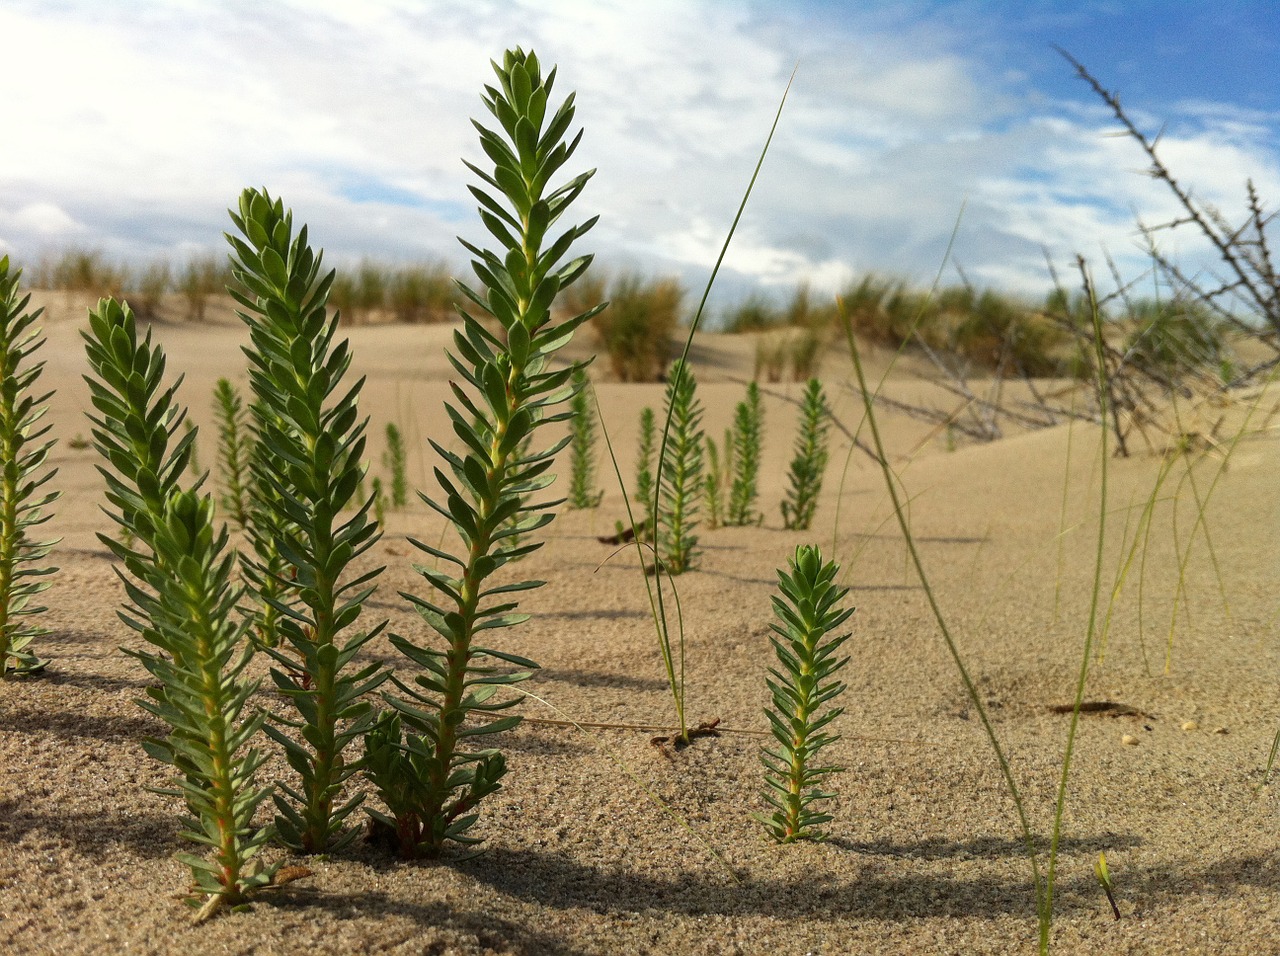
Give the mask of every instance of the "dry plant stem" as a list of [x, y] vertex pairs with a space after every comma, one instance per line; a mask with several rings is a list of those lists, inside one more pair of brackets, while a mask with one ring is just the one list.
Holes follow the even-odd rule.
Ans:
[[[1255, 188], [1251, 180], [1247, 185], [1249, 216], [1246, 226], [1253, 229], [1254, 239], [1244, 239], [1245, 228], [1232, 228], [1215, 209], [1196, 199], [1184, 188], [1159, 156], [1157, 150], [1159, 139], [1151, 140], [1137, 128], [1122, 107], [1118, 96], [1105, 89], [1080, 62], [1060, 47], [1058, 51], [1112, 111], [1129, 136], [1138, 143], [1150, 161], [1149, 176], [1165, 183], [1187, 215], [1158, 227], [1142, 227], [1154, 254], [1154, 229], [1169, 229], [1192, 223], [1214, 247], [1235, 279], [1212, 290], [1204, 290], [1194, 278], [1186, 277], [1168, 260], [1156, 253], [1157, 261], [1165, 271], [1194, 293], [1196, 298], [1216, 309], [1228, 320], [1256, 338], [1263, 338], [1216, 302], [1220, 298], [1244, 289], [1242, 299], [1271, 327], [1273, 348], [1280, 348], [1274, 337], [1280, 333], [1280, 279], [1273, 266], [1265, 229], [1269, 219], [1263, 216]], [[1265, 363], [1263, 370], [1273, 363]]]
[[27, 362], [43, 343], [39, 330], [32, 330], [43, 310], [27, 311], [29, 296], [20, 295], [21, 270], [11, 270], [8, 256], [0, 258], [0, 679], [36, 673], [47, 665], [27, 649], [32, 641], [48, 631], [31, 620], [47, 609], [28, 602], [49, 587], [46, 577], [58, 569], [40, 566], [57, 541], [31, 541], [27, 534], [52, 516], [44, 510], [60, 496], [58, 492], [37, 493], [58, 471], [44, 468], [53, 440], [40, 442], [51, 426], [38, 426], [50, 394], [31, 395], [44, 364]]
[[[549, 231], [585, 187], [594, 171], [585, 172], [554, 188], [549, 182], [573, 155], [582, 134], [566, 140], [574, 115], [572, 93], [553, 115], [547, 107], [557, 71], [544, 75], [535, 54], [516, 49], [492, 66], [500, 85], [486, 87], [484, 103], [498, 122], [501, 134], [475, 123], [485, 153], [494, 164], [492, 174], [468, 162], [485, 187], [471, 186], [483, 223], [502, 248], [497, 253], [463, 241], [486, 294], [460, 286], [471, 307], [500, 326], [498, 336], [465, 309], [448, 358], [467, 387], [453, 382], [454, 403], [444, 407], [466, 449], [461, 456], [432, 441], [445, 466], [434, 470], [444, 501], [419, 496], [452, 524], [462, 542], [460, 555], [414, 541], [416, 548], [457, 568], [456, 576], [420, 565], [416, 568], [434, 590], [433, 600], [402, 592], [448, 649], [424, 648], [397, 634], [391, 640], [422, 671], [411, 685], [395, 680], [402, 697], [386, 697], [410, 730], [398, 746], [407, 759], [397, 764], [391, 753], [374, 768], [385, 782], [379, 790], [392, 813], [402, 855], [438, 857], [448, 840], [465, 845], [479, 842], [468, 834], [483, 798], [499, 789], [507, 764], [498, 750], [464, 751], [467, 742], [514, 727], [520, 718], [511, 714], [478, 727], [463, 725], [468, 714], [502, 712], [519, 702], [517, 697], [496, 697], [498, 691], [527, 678], [535, 663], [517, 655], [478, 646], [473, 641], [484, 630], [513, 626], [527, 619], [506, 596], [541, 586], [540, 580], [491, 585], [489, 578], [510, 562], [541, 547], [542, 541], [519, 542], [549, 524], [562, 501], [530, 501], [555, 479], [548, 471], [569, 435], [542, 452], [527, 450], [538, 427], [568, 419], [569, 413], [548, 413], [573, 397], [574, 368], [547, 371], [551, 357], [602, 305], [558, 323], [551, 318], [554, 299], [588, 269], [590, 255], [564, 261], [572, 244], [594, 225], [595, 218], [567, 229], [544, 247]], [[389, 793], [384, 784], [407, 772], [413, 775], [403, 791]]]
[[[255, 574], [281, 588], [285, 600], [267, 594], [280, 616], [279, 629], [287, 647], [265, 649], [278, 665], [271, 673], [276, 686], [296, 707], [298, 719], [280, 717], [265, 732], [280, 745], [300, 780], [299, 788], [283, 785], [275, 798], [278, 830], [285, 843], [298, 852], [318, 853], [341, 848], [357, 834], [343, 828], [345, 818], [363, 801], [362, 793], [344, 799], [344, 786], [357, 768], [344, 753], [364, 732], [372, 716], [370, 703], [361, 699], [389, 676], [378, 662], [348, 669], [357, 652], [386, 625], [350, 635], [381, 567], [353, 577], [350, 565], [379, 539], [369, 500], [343, 520], [362, 476], [366, 420], [358, 420], [358, 397], [363, 380], [343, 386], [352, 359], [346, 341], [333, 345], [338, 316], [327, 313], [327, 298], [335, 273], [320, 274], [322, 256], [310, 248], [305, 224], [294, 235], [291, 212], [263, 191], [244, 190], [232, 218], [242, 237], [227, 235], [235, 255], [234, 272], [244, 290], [231, 290], [250, 332], [249, 360], [257, 431], [253, 481], [259, 498], [252, 536], [260, 557]], [[273, 567], [276, 551], [292, 568], [287, 574]], [[300, 742], [280, 727], [298, 730]]]
[[1043, 936], [1047, 932], [1050, 898], [1041, 874], [1032, 832], [1019, 789], [982, 699], [970, 675], [931, 588], [907, 521], [897, 485], [898, 479], [890, 467], [875, 415], [872, 392], [868, 389], [858, 347], [850, 324], [847, 320], [843, 323], [858, 385], [863, 395], [865, 422], [869, 428], [890, 499], [909, 554], [949, 652], [956, 666], [967, 694], [977, 713], [992, 747], [1010, 795], [1014, 802], [1028, 859], [1031, 866]]

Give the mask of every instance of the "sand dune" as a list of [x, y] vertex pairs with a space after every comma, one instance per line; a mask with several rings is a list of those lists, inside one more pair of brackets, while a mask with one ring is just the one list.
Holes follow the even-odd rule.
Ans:
[[[770, 386], [761, 527], [702, 531], [703, 567], [679, 580], [687, 643], [688, 706], [693, 721], [718, 719], [727, 731], [676, 753], [650, 745], [651, 731], [579, 729], [530, 721], [505, 737], [511, 772], [481, 818], [486, 852], [464, 863], [408, 864], [362, 842], [252, 907], [197, 928], [175, 897], [185, 886], [173, 801], [145, 790], [166, 778], [138, 741], [164, 729], [134, 704], [147, 675], [117, 648], [138, 641], [114, 616], [122, 591], [95, 532], [107, 530], [94, 452], [72, 441], [86, 436], [82, 301], [50, 296], [43, 387], [58, 389], [50, 410], [62, 498], [50, 531], [63, 537], [41, 654], [53, 661], [43, 678], [0, 685], [0, 948], [4, 953], [823, 953], [1006, 953], [1035, 951], [1036, 905], [1011, 799], [907, 557], [876, 465], [837, 434], [814, 531], [784, 532], [779, 514], [800, 386]], [[1059, 858], [1055, 953], [1276, 953], [1275, 910], [1280, 891], [1276, 787], [1259, 785], [1280, 717], [1277, 532], [1280, 528], [1280, 433], [1257, 416], [1220, 476], [1220, 454], [1176, 464], [1151, 524], [1140, 593], [1136, 563], [1087, 682], [1086, 700], [1123, 706], [1082, 717]], [[1048, 837], [1069, 717], [1054, 710], [1072, 701], [1088, 619], [1098, 520], [1098, 431], [1064, 426], [952, 451], [927, 425], [885, 412], [886, 441], [911, 499], [910, 520], [938, 597], [1007, 750], [1036, 833]], [[596, 542], [624, 512], [605, 462], [600, 509], [562, 513], [521, 573], [550, 582], [522, 603], [534, 619], [499, 640], [542, 665], [528, 689], [555, 706], [524, 705], [528, 718], [665, 726], [673, 714], [635, 557]], [[759, 759], [774, 573], [797, 544], [813, 541], [840, 561], [855, 611], [841, 730], [827, 843], [777, 847], [749, 815], [762, 809]], [[376, 453], [387, 421], [397, 421], [410, 441], [409, 479], [427, 489], [432, 461], [426, 438], [444, 436], [448, 326], [377, 326], [349, 330]], [[204, 325], [156, 324], [196, 423], [212, 423], [212, 386], [220, 375], [244, 383], [244, 329], [223, 313]], [[393, 513], [369, 560], [388, 566], [366, 618], [422, 636], [397, 590], [421, 590], [406, 535], [433, 541], [444, 532], [438, 518], [419, 504]], [[753, 345], [742, 337], [701, 337], [694, 359], [709, 433], [720, 436], [752, 372]], [[1111, 463], [1104, 583], [1110, 589], [1162, 460], [1145, 453]], [[661, 404], [661, 387], [601, 380], [596, 392], [628, 482], [640, 407]], [[820, 372], [848, 429], [862, 418], [846, 358], [832, 351]], [[1185, 570], [1185, 600], [1174, 604], [1181, 553], [1194, 538], [1195, 501], [1216, 479], [1207, 518], [1221, 580], [1199, 534]], [[1123, 918], [1116, 922], [1092, 875], [1099, 851], [1107, 853]], [[908, 375], [894, 372], [887, 393], [950, 404]], [[199, 449], [204, 467], [213, 463], [213, 438], [205, 427]], [[1224, 408], [1226, 435], [1245, 411]], [[373, 653], [395, 658], [383, 637]]]

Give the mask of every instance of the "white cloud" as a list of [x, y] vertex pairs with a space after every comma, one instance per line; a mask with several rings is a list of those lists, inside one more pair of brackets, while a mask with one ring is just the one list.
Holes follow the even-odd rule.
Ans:
[[[0, 152], [0, 229], [15, 250], [65, 237], [127, 257], [218, 247], [227, 208], [244, 185], [264, 185], [285, 198], [337, 261], [367, 253], [390, 259], [440, 254], [459, 261], [454, 233], [480, 236], [459, 157], [481, 159], [468, 117], [483, 117], [479, 89], [493, 78], [487, 60], [519, 43], [560, 64], [559, 92], [577, 89], [578, 121], [588, 129], [577, 161], [600, 169], [580, 207], [603, 218], [587, 244], [606, 262], [679, 272], [691, 285], [703, 280], [737, 208], [793, 65], [800, 66], [778, 133], [726, 264], [728, 284], [810, 281], [821, 291], [868, 270], [931, 280], [963, 204], [956, 258], [973, 278], [1031, 292], [1048, 286], [1041, 245], [1059, 259], [1107, 248], [1128, 268], [1144, 267], [1133, 247], [1133, 211], [1155, 222], [1176, 212], [1163, 186], [1133, 173], [1145, 164], [1133, 142], [1103, 135], [1115, 126], [1100, 104], [1048, 101], [1019, 74], [969, 51], [978, 20], [921, 26], [887, 8], [603, 0], [548, 3], [276, 0], [247, 3], [12, 3], [0, 12], [0, 33], [21, 39], [0, 64], [5, 89], [27, 91], [9, 99], [10, 148]], [[1246, 177], [1274, 202], [1280, 194], [1276, 117], [1226, 104], [1187, 102], [1161, 143], [1167, 162], [1202, 196], [1229, 213], [1241, 210]], [[1143, 111], [1134, 118], [1156, 129], [1159, 119]]]

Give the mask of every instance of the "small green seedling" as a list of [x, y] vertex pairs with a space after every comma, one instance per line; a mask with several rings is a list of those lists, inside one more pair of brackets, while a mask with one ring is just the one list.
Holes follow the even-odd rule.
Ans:
[[250, 486], [250, 467], [253, 451], [252, 437], [249, 431], [248, 416], [240, 393], [228, 379], [220, 377], [215, 388], [215, 411], [219, 433], [217, 463], [221, 486], [218, 503], [230, 522], [243, 532], [248, 530], [251, 517]]
[[8, 256], [0, 258], [0, 678], [36, 674], [48, 664], [28, 650], [30, 643], [48, 632], [32, 620], [47, 608], [29, 603], [31, 598], [49, 588], [47, 577], [58, 569], [41, 565], [57, 541], [31, 541], [27, 534], [52, 516], [44, 510], [60, 496], [58, 492], [36, 492], [56, 475], [57, 469], [43, 470], [54, 440], [40, 441], [51, 426], [36, 426], [47, 410], [42, 404], [53, 394], [30, 395], [45, 363], [28, 364], [28, 360], [45, 341], [33, 327], [43, 310], [27, 311], [29, 296], [20, 294], [21, 269], [11, 271]]
[[[704, 496], [707, 507], [708, 528], [714, 530], [725, 524], [725, 494], [726, 472], [721, 459], [720, 447], [713, 438], [705, 435], [707, 471], [704, 480]], [[725, 448], [731, 452], [730, 436], [726, 434]]]
[[758, 495], [759, 475], [762, 451], [763, 431], [763, 411], [758, 384], [753, 381], [748, 385], [747, 398], [736, 406], [732, 435], [732, 479], [725, 524], [732, 526], [759, 524], [763, 516], [753, 509]]
[[402, 435], [399, 428], [393, 423], [388, 423], [385, 432], [387, 449], [382, 460], [391, 473], [390, 496], [391, 506], [396, 510], [406, 507], [408, 502], [407, 455]]
[[585, 370], [578, 368], [573, 377], [574, 396], [570, 403], [571, 418], [570, 423], [571, 436], [570, 449], [570, 486], [568, 506], [575, 509], [586, 509], [598, 507], [604, 493], [595, 489], [595, 412], [588, 389], [588, 383]]
[[833, 817], [812, 808], [815, 803], [833, 796], [818, 788], [822, 778], [841, 769], [816, 763], [818, 752], [840, 738], [824, 730], [844, 709], [829, 706], [846, 687], [833, 677], [849, 660], [835, 655], [849, 635], [831, 635], [854, 611], [839, 606], [849, 590], [833, 583], [840, 568], [835, 561], [823, 561], [819, 548], [801, 545], [790, 560], [788, 572], [778, 570], [779, 594], [771, 599], [778, 621], [770, 625], [776, 636], [770, 638], [779, 664], [766, 682], [772, 696], [773, 709], [765, 712], [778, 745], [762, 752], [767, 803], [773, 808], [773, 814], [756, 816], [778, 842], [823, 838], [818, 827]]
[[1105, 852], [1100, 852], [1095, 867], [1095, 875], [1099, 884], [1106, 895], [1112, 909], [1115, 920], [1120, 920], [1122, 917], [1113, 892], [1113, 885], [1106, 858]]
[[641, 510], [641, 518], [637, 531], [642, 534], [644, 540], [652, 540], [654, 524], [654, 465], [656, 430], [655, 412], [651, 407], [646, 406], [641, 411], [639, 425], [639, 444], [636, 464], [635, 493], [634, 501]]
[[816, 508], [828, 459], [828, 445], [829, 413], [824, 392], [818, 379], [812, 378], [807, 383], [803, 399], [800, 421], [789, 472], [789, 487], [781, 508], [785, 528], [792, 530], [806, 530], [810, 527]]
[[695, 533], [703, 491], [704, 437], [701, 427], [702, 408], [696, 394], [696, 383], [691, 369], [684, 362], [676, 362], [669, 373], [666, 397], [670, 426], [666, 455], [661, 464], [663, 479], [656, 524], [661, 564], [668, 574], [677, 575], [694, 568], [700, 553], [697, 549], [698, 538]]
[[387, 502], [387, 497], [382, 479], [376, 476], [371, 479], [371, 490], [375, 522], [380, 528], [385, 526]]

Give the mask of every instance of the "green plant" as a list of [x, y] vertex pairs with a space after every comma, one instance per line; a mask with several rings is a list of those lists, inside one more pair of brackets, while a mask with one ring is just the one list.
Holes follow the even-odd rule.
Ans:
[[[724, 524], [725, 512], [725, 502], [724, 495], [727, 478], [727, 472], [722, 463], [719, 447], [714, 439], [705, 435], [707, 469], [704, 479], [704, 495], [707, 506], [708, 528], [714, 530]], [[731, 452], [730, 436], [726, 435], [725, 448]]]
[[732, 526], [742, 526], [759, 523], [763, 516], [753, 509], [758, 495], [759, 472], [762, 453], [763, 427], [763, 411], [758, 384], [754, 381], [748, 384], [746, 400], [736, 406], [732, 435], [733, 459], [732, 480], [725, 524]]
[[[432, 441], [445, 466], [435, 470], [444, 500], [422, 499], [451, 522], [462, 542], [460, 555], [415, 541], [416, 548], [458, 569], [453, 574], [420, 565], [416, 568], [435, 592], [432, 600], [405, 593], [429, 628], [445, 641], [446, 649], [419, 645], [398, 634], [390, 638], [397, 649], [423, 670], [411, 685], [395, 680], [402, 697], [386, 695], [407, 728], [402, 753], [417, 755], [388, 766], [413, 776], [412, 786], [394, 787], [383, 773], [379, 792], [402, 839], [399, 850], [406, 856], [439, 856], [447, 840], [470, 845], [480, 802], [501, 787], [507, 764], [498, 749], [466, 750], [469, 742], [516, 726], [519, 716], [507, 714], [487, 723], [467, 724], [468, 716], [501, 713], [518, 700], [498, 695], [502, 687], [524, 680], [535, 663], [514, 654], [478, 646], [474, 639], [484, 630], [513, 626], [527, 619], [506, 596], [540, 586], [536, 580], [497, 584], [489, 579], [512, 560], [539, 548], [541, 541], [513, 544], [513, 537], [530, 535], [554, 520], [553, 503], [530, 500], [554, 479], [547, 472], [569, 435], [544, 451], [520, 451], [542, 425], [568, 418], [550, 411], [573, 396], [572, 369], [548, 370], [551, 357], [596, 310], [554, 322], [551, 309], [558, 292], [582, 276], [592, 257], [565, 259], [572, 244], [594, 225], [595, 219], [568, 228], [548, 242], [548, 230], [580, 194], [593, 172], [582, 173], [555, 188], [549, 183], [575, 151], [582, 134], [565, 140], [575, 112], [571, 93], [552, 115], [547, 108], [556, 70], [544, 75], [535, 54], [516, 49], [493, 65], [499, 85], [485, 87], [484, 103], [499, 123], [500, 133], [476, 123], [484, 152], [494, 164], [491, 173], [468, 163], [483, 185], [469, 187], [481, 206], [481, 219], [502, 250], [495, 253], [464, 241], [486, 294], [461, 286], [470, 302], [449, 358], [469, 389], [457, 384], [446, 411], [465, 450], [459, 455]], [[496, 335], [472, 311], [496, 323]], [[410, 807], [399, 797], [405, 793], [417, 794]]]
[[668, 574], [677, 575], [692, 569], [698, 557], [696, 529], [700, 504], [703, 493], [703, 432], [701, 428], [702, 406], [696, 395], [696, 381], [686, 362], [674, 363], [667, 379], [666, 402], [670, 427], [670, 440], [665, 455], [660, 455], [659, 466], [664, 482], [660, 490], [655, 524], [661, 564]]
[[1225, 340], [1226, 324], [1207, 307], [1193, 299], [1180, 299], [1176, 297], [1170, 301], [1141, 300], [1130, 303], [1129, 317], [1137, 326], [1126, 339], [1126, 350], [1131, 361], [1149, 375], [1176, 382], [1196, 373], [1208, 373], [1218, 377], [1223, 363], [1231, 364]]
[[[667, 605], [661, 578], [662, 561], [654, 562], [655, 573], [651, 578], [646, 566], [643, 540], [636, 533], [633, 538], [651, 611], [651, 615], [679, 728], [675, 743], [687, 745], [690, 739], [685, 710], [685, 645], [682, 621], [674, 582], [669, 580], [676, 607], [676, 636], [674, 640], [667, 616]], [[700, 325], [712, 288], [763, 164], [779, 122], [786, 99], [784, 92], [769, 133], [692, 318], [677, 368], [683, 367], [691, 350], [693, 339]], [[669, 400], [658, 452], [652, 515], [656, 518], [664, 493], [663, 482], [667, 478], [668, 450], [671, 441], [675, 416], [672, 404]], [[622, 475], [610, 443], [607, 430], [602, 428], [619, 485], [624, 486]], [[636, 530], [635, 514], [627, 501], [627, 508], [632, 530]]]
[[251, 516], [250, 485], [250, 465], [253, 453], [253, 440], [249, 433], [248, 414], [244, 407], [241, 394], [227, 378], [220, 378], [215, 385], [215, 412], [219, 433], [217, 463], [222, 489], [217, 501], [232, 523], [242, 531], [248, 530]]
[[570, 401], [570, 427], [571, 431], [570, 454], [570, 488], [568, 500], [569, 507], [577, 509], [596, 508], [600, 502], [604, 492], [595, 489], [595, 420], [584, 369], [578, 367], [573, 376], [574, 397]]
[[1115, 919], [1120, 920], [1122, 916], [1114, 895], [1114, 886], [1107, 862], [1105, 852], [1100, 852], [1098, 859], [1095, 864], [1095, 877], [1106, 895]]
[[792, 462], [789, 471], [789, 487], [781, 508], [785, 528], [792, 530], [807, 530], [812, 522], [828, 459], [828, 446], [829, 412], [821, 382], [812, 377], [806, 385]]
[[[334, 273], [320, 274], [322, 256], [310, 249], [305, 225], [294, 235], [291, 212], [263, 191], [244, 190], [232, 219], [241, 236], [229, 235], [235, 278], [244, 288], [232, 291], [251, 334], [249, 355], [257, 444], [252, 468], [256, 510], [249, 534], [258, 553], [257, 582], [272, 581], [285, 596], [266, 595], [279, 615], [278, 632], [288, 647], [267, 646], [266, 651], [279, 666], [270, 671], [277, 687], [296, 707], [299, 719], [278, 717], [264, 729], [282, 748], [301, 781], [299, 788], [282, 784], [275, 798], [281, 840], [297, 852], [318, 853], [342, 847], [356, 835], [342, 823], [364, 798], [359, 793], [344, 801], [343, 786], [356, 769], [343, 752], [364, 732], [372, 718], [371, 705], [362, 699], [388, 676], [378, 662], [348, 669], [356, 654], [385, 627], [385, 622], [346, 639], [361, 613], [380, 568], [350, 578], [350, 565], [380, 537], [367, 500], [346, 518], [339, 517], [351, 502], [363, 471], [366, 420], [357, 420], [360, 385], [342, 386], [352, 358], [346, 341], [333, 345], [338, 319], [327, 312], [327, 296]], [[272, 564], [277, 553], [292, 567], [287, 574]], [[285, 731], [298, 730], [301, 741]]]
[[407, 457], [404, 441], [399, 428], [393, 423], [388, 423], [385, 432], [387, 445], [383, 460], [391, 475], [390, 497], [392, 507], [397, 510], [406, 506], [408, 502]]
[[204, 474], [199, 458], [198, 443], [194, 433], [197, 431], [195, 424], [189, 419], [184, 419], [184, 426], [188, 432], [193, 433], [190, 455], [188, 462], [188, 467], [193, 477], [199, 477]]
[[837, 298], [850, 357], [854, 365], [854, 373], [863, 402], [863, 419], [872, 436], [872, 445], [899, 529], [941, 635], [957, 671], [989, 742], [1017, 814], [1020, 832], [1036, 892], [1036, 907], [1041, 927], [1042, 951], [1047, 951], [1048, 925], [1052, 919], [1052, 897], [1042, 876], [1032, 830], [1018, 785], [990, 717], [957, 644], [931, 585], [909, 524], [904, 495], [899, 491], [900, 477], [893, 471], [882, 440], [876, 415], [876, 399], [879, 389], [869, 389], [856, 336], [854, 316], [844, 310], [844, 304]]
[[639, 425], [639, 446], [636, 462], [635, 501], [644, 508], [642, 523], [646, 523], [649, 529], [654, 528], [654, 463], [656, 428], [654, 410], [647, 405], [641, 411]]
[[832, 797], [818, 788], [822, 778], [842, 768], [816, 765], [818, 752], [840, 738], [824, 730], [844, 709], [830, 706], [846, 687], [833, 677], [849, 660], [835, 655], [849, 635], [832, 636], [832, 632], [847, 620], [854, 609], [839, 606], [849, 590], [833, 583], [840, 567], [833, 561], [824, 561], [817, 546], [800, 546], [789, 562], [789, 572], [777, 571], [780, 595], [771, 599], [779, 623], [771, 623], [771, 641], [780, 667], [770, 670], [773, 679], [765, 681], [771, 693], [773, 709], [765, 711], [778, 746], [763, 749], [767, 801], [774, 813], [759, 818], [778, 842], [821, 838], [817, 827], [833, 818], [812, 808], [816, 802]]
[[[195, 435], [188, 431], [170, 447], [187, 413], [174, 401], [178, 383], [164, 387], [165, 356], [149, 337], [138, 339], [134, 314], [109, 298], [100, 302], [83, 337], [94, 378], [88, 379], [96, 416], [91, 416], [95, 446], [110, 467], [101, 467], [113, 518], [126, 534], [120, 540], [98, 535], [129, 571], [123, 578], [129, 603], [120, 617], [160, 652], [130, 651], [159, 682], [138, 705], [171, 726], [169, 737], [144, 741], [146, 752], [177, 770], [176, 786], [158, 792], [185, 799], [184, 838], [211, 849], [212, 858], [183, 852], [177, 857], [190, 867], [197, 891], [188, 902], [201, 907], [198, 919], [205, 919], [222, 906], [242, 904], [253, 891], [270, 883], [275, 870], [253, 858], [272, 835], [271, 828], [254, 829], [252, 817], [271, 789], [257, 787], [253, 778], [266, 757], [249, 745], [262, 727], [264, 714], [244, 711], [259, 682], [243, 679], [253, 650], [243, 642], [247, 622], [234, 611], [239, 594], [230, 583], [236, 555], [227, 548], [227, 528], [214, 531], [212, 498], [179, 487]], [[136, 537], [145, 547], [136, 550], [131, 543]]]
[[373, 504], [374, 520], [379, 527], [384, 527], [386, 518], [387, 498], [383, 482], [380, 477], [374, 476], [371, 482], [371, 489]]
[[26, 648], [48, 631], [32, 620], [47, 608], [29, 603], [32, 598], [49, 587], [50, 582], [44, 579], [58, 569], [41, 565], [57, 541], [32, 541], [29, 532], [52, 517], [46, 510], [60, 495], [59, 491], [37, 493], [56, 475], [58, 469], [44, 469], [54, 440], [41, 441], [51, 426], [38, 424], [46, 410], [43, 404], [53, 394], [31, 395], [44, 364], [28, 362], [44, 341], [35, 325], [43, 310], [27, 311], [30, 296], [20, 292], [21, 269], [10, 269], [9, 257], [0, 258], [0, 678], [36, 673], [48, 664]]

